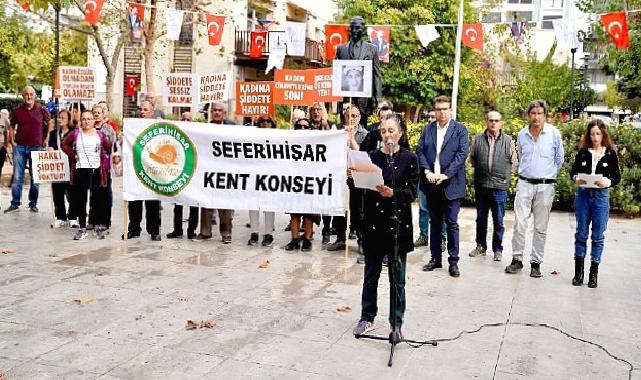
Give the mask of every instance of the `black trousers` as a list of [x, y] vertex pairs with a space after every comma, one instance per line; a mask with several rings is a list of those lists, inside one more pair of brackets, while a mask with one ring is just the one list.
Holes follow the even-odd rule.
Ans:
[[[183, 217], [183, 206], [176, 204], [173, 211], [173, 232], [179, 234], [183, 234], [183, 223], [182, 225]], [[195, 234], [196, 229], [198, 225], [199, 213], [199, 207], [189, 207], [188, 234]]]
[[86, 228], [88, 191], [91, 191], [91, 202], [90, 207], [96, 210], [95, 221], [95, 225], [106, 226], [107, 221], [105, 212], [107, 204], [107, 188], [100, 186], [100, 169], [75, 169], [72, 190], [72, 206], [74, 214], [78, 217], [80, 228]]
[[155, 235], [160, 233], [161, 220], [160, 213], [160, 201], [154, 200], [147, 200], [143, 201], [128, 201], [128, 205], [129, 219], [128, 232], [139, 236], [142, 230], [141, 227], [142, 218], [143, 202], [145, 206], [146, 212], [145, 214], [146, 228], [147, 233], [151, 235]]
[[[57, 220], [61, 220], [65, 221], [69, 219], [74, 219], [77, 217], [72, 214], [71, 199], [73, 198], [70, 196], [73, 189], [69, 182], [55, 182], [51, 184], [52, 190], [52, 195], [54, 206], [54, 213]], [[68, 211], [65, 202], [65, 197], [69, 205]]]
[[7, 151], [5, 147], [4, 146], [0, 146], [0, 186], [2, 183], [1, 184], [2, 179], [1, 176], [3, 167], [6, 159], [7, 153]]
[[[353, 182], [348, 181], [350, 196], [350, 229], [357, 233], [358, 241], [362, 241], [361, 229], [363, 213], [364, 194], [362, 190], [353, 186]], [[336, 230], [338, 240], [344, 240], [346, 235], [347, 227], [347, 220], [346, 216], [336, 216], [334, 219], [334, 226]]]
[[[113, 197], [112, 180], [109, 176], [107, 186], [107, 207], [105, 211], [107, 220], [106, 226], [110, 228], [111, 222], [111, 218], [113, 203]], [[88, 223], [93, 224], [97, 224], [95, 221], [95, 212], [93, 208], [90, 208], [89, 213]]]

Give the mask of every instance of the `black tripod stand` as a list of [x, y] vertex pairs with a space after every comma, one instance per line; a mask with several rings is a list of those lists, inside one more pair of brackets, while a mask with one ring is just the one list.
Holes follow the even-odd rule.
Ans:
[[[398, 206], [396, 186], [396, 171], [393, 153], [392, 144], [388, 142], [387, 146], [389, 155], [388, 162], [392, 172], [393, 207], [394, 211], [393, 219], [394, 225], [394, 245], [391, 260], [388, 260], [388, 271], [390, 271], [390, 309], [389, 311], [390, 319], [393, 320], [395, 311], [397, 307], [399, 295], [397, 289], [398, 280], [396, 275], [397, 273], [397, 266], [402, 264], [399, 257], [399, 229], [400, 221], [398, 213]], [[388, 337], [365, 334], [355, 336], [356, 339], [386, 340], [390, 343], [390, 354], [388, 362], [388, 368], [393, 365], [394, 354], [396, 345], [405, 342], [411, 344], [424, 345], [428, 344], [434, 346], [438, 344], [436, 341], [418, 341], [406, 339], [400, 334], [400, 325], [398, 333], [390, 332]]]

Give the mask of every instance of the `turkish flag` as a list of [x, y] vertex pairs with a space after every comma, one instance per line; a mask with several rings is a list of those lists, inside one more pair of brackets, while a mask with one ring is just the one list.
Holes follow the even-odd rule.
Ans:
[[84, 3], [84, 11], [83, 9], [85, 21], [93, 25], [96, 25], [100, 17], [100, 14], [103, 6], [104, 0], [85, 0]]
[[126, 96], [135, 96], [139, 83], [139, 77], [135, 75], [127, 75], [125, 79], [126, 85]]
[[30, 5], [27, 0], [23, 2], [19, 0], [16, 0], [17, 3], [21, 6], [23, 10], [28, 11], [30, 10]]
[[262, 51], [266, 44], [267, 35], [267, 31], [261, 31], [257, 32], [252, 30], [251, 34], [250, 57], [253, 58], [257, 58], [262, 56]]
[[327, 56], [326, 57], [327, 61], [334, 59], [336, 56], [336, 50], [339, 45], [346, 44], [349, 40], [349, 27], [346, 25], [325, 25], [326, 52]]
[[483, 51], [483, 29], [481, 23], [475, 23], [473, 24], [464, 24], [462, 32], [461, 40], [463, 44], [471, 48]]
[[221, 41], [226, 17], [217, 15], [207, 14], [206, 16], [207, 28], [207, 32], [209, 40], [209, 44], [213, 46], [220, 45]]
[[602, 15], [600, 19], [605, 31], [612, 40], [617, 48], [628, 48], [630, 45], [629, 36], [626, 13], [622, 11], [623, 12], [615, 12]]

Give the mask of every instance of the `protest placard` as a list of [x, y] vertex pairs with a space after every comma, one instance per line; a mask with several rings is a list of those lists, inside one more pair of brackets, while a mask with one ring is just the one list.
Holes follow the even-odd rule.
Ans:
[[91, 101], [95, 99], [96, 81], [96, 72], [95, 68], [91, 67], [65, 66], [60, 66], [57, 71], [56, 84], [56, 97], [66, 100], [73, 101]]
[[163, 83], [163, 90], [164, 104], [168, 106], [172, 106], [191, 107], [196, 106], [198, 87], [196, 81], [195, 75], [190, 73], [170, 73], [165, 76]]
[[198, 103], [207, 103], [219, 101], [226, 101], [229, 97], [229, 89], [232, 76], [231, 72], [223, 72], [221, 73], [217, 73], [198, 76], [199, 94], [199, 99]]
[[70, 179], [70, 169], [68, 157], [62, 150], [46, 150], [44, 151], [32, 151], [31, 153], [34, 181], [35, 183], [50, 182], [68, 182]]
[[256, 115], [273, 116], [274, 114], [273, 89], [273, 82], [259, 81], [252, 82], [236, 82], [236, 114], [250, 116]]
[[307, 75], [307, 70], [299, 70], [286, 69], [282, 70], [275, 70], [274, 79], [274, 104], [280, 104], [303, 105], [308, 105], [312, 103], [314, 99], [314, 89], [309, 77]]
[[325, 68], [321, 69], [314, 69], [306, 70], [308, 78], [314, 89], [314, 101], [323, 102], [338, 102], [342, 101], [343, 97], [333, 96], [332, 88], [333, 84], [332, 68]]

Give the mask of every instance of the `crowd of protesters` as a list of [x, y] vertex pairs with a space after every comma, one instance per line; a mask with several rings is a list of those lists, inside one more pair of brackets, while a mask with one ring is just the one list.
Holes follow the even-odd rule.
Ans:
[[[354, 239], [358, 250], [357, 263], [365, 264], [364, 311], [358, 334], [368, 330], [373, 319], [372, 281], [378, 282], [380, 266], [387, 263], [388, 247], [376, 242], [382, 237], [370, 231], [389, 223], [389, 198], [397, 195], [404, 207], [419, 198], [419, 238], [412, 242], [412, 216], [404, 214], [401, 244], [401, 257], [416, 247], [429, 246], [430, 258], [422, 270], [431, 271], [444, 267], [442, 257], [446, 252], [449, 275], [459, 278], [459, 210], [466, 193], [465, 161], [469, 159], [474, 169], [474, 186], [476, 201], [476, 246], [468, 255], [481, 258], [491, 249], [495, 261], [502, 261], [505, 209], [509, 181], [515, 171], [519, 178], [514, 202], [515, 220], [511, 245], [512, 261], [504, 270], [511, 275], [523, 269], [525, 241], [530, 218], [532, 222], [532, 249], [529, 259], [531, 277], [540, 277], [548, 223], [555, 192], [556, 177], [564, 163], [564, 147], [559, 131], [548, 122], [548, 107], [544, 100], [533, 101], [527, 109], [527, 125], [514, 138], [502, 132], [501, 114], [493, 109], [486, 114], [486, 130], [470, 142], [466, 127], [451, 118], [451, 102], [446, 96], [438, 96], [429, 112], [415, 151], [411, 153], [403, 120], [386, 100], [380, 103], [377, 110], [378, 122], [368, 125], [357, 106], [342, 103], [339, 123], [332, 122], [323, 103], [312, 103], [305, 112], [299, 109], [292, 111], [291, 128], [299, 130], [346, 130], [348, 149], [368, 152], [374, 163], [382, 167], [386, 185], [375, 191], [356, 188], [348, 168], [349, 214], [338, 216], [292, 213], [287, 228], [292, 239], [282, 247], [286, 250], [311, 251], [315, 225], [321, 226], [321, 245], [329, 251], [345, 250], [349, 239]], [[51, 184], [55, 220], [51, 227], [77, 227], [73, 240], [87, 239], [89, 229], [100, 240], [109, 233], [113, 201], [112, 174], [118, 165], [122, 139], [119, 126], [108, 118], [108, 110], [104, 101], [86, 109], [81, 105], [58, 111], [56, 130], [46, 108], [37, 103], [34, 88], [26, 87], [22, 94], [24, 102], [10, 112], [0, 111], [0, 172], [9, 153], [12, 159], [11, 203], [3, 213], [12, 213], [20, 210], [25, 171], [30, 170], [31, 178], [28, 194], [28, 210], [38, 213], [39, 185], [32, 180], [30, 152], [44, 149], [64, 151], [70, 160], [71, 182]], [[596, 287], [609, 213], [609, 188], [621, 181], [617, 155], [604, 123], [597, 119], [588, 124], [570, 173], [577, 186], [574, 285], [582, 285], [589, 229], [592, 228], [588, 287]], [[189, 207], [187, 238], [201, 242], [213, 238], [213, 225], [218, 225], [222, 243], [231, 244], [234, 210]], [[161, 240], [161, 201], [128, 201], [128, 224], [125, 239], [140, 238], [144, 207], [146, 231], [155, 242]], [[274, 212], [262, 212], [251, 210], [249, 214], [249, 246], [270, 246], [274, 243], [275, 217]], [[215, 102], [206, 110], [210, 123], [231, 125], [226, 102]], [[140, 118], [165, 118], [153, 93], [148, 93], [139, 110]], [[385, 171], [384, 158], [391, 152], [402, 161], [404, 169], [392, 187], [392, 174]], [[173, 230], [165, 236], [170, 239], [183, 238], [183, 206], [176, 204], [173, 210]], [[259, 128], [277, 128], [276, 122], [269, 116], [253, 118], [251, 123]], [[492, 213], [492, 242], [487, 242], [488, 217]], [[404, 278], [405, 261], [400, 260], [397, 275]], [[179, 120], [194, 121], [191, 112], [183, 112]], [[590, 175], [599, 179], [589, 184]], [[397, 320], [402, 318], [402, 310], [398, 310]]]

